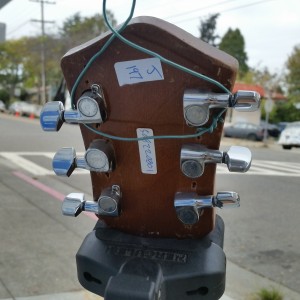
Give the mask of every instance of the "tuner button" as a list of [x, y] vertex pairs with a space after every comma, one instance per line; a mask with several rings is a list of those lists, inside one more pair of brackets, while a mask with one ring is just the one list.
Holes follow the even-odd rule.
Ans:
[[76, 153], [75, 149], [71, 147], [69, 148], [65, 147], [65, 148], [60, 149], [55, 155], [52, 162], [52, 166], [55, 173], [59, 176], [70, 176], [76, 167]]
[[65, 197], [63, 201], [62, 207], [62, 211], [63, 215], [69, 216], [76, 217], [84, 210], [84, 204], [85, 202], [83, 193], [71, 193]]
[[44, 131], [58, 131], [61, 127], [64, 121], [63, 122], [63, 117], [64, 107], [62, 102], [58, 101], [52, 101], [54, 102], [50, 102], [46, 103], [42, 109], [40, 116], [40, 122], [41, 126]]
[[227, 192], [218, 192], [216, 196], [214, 198], [213, 205], [220, 208], [232, 208], [239, 207], [240, 205], [240, 198], [238, 193], [230, 191], [225, 191]]
[[94, 201], [85, 201], [84, 197], [85, 197], [83, 193], [71, 193], [65, 197], [63, 201], [62, 207], [62, 211], [63, 215], [69, 216], [76, 217], [83, 211], [97, 213], [95, 214], [99, 214], [98, 203]]
[[232, 146], [228, 151], [223, 154], [223, 162], [227, 164], [228, 170], [231, 172], [239, 172], [243, 173], [248, 171], [251, 165], [252, 160], [252, 156], [251, 152], [248, 148], [244, 147], [236, 146]]
[[233, 96], [233, 106], [237, 111], [246, 112], [251, 112], [255, 111], [259, 108], [260, 104], [260, 97], [259, 93], [252, 91], [245, 91], [241, 90], [236, 92]]

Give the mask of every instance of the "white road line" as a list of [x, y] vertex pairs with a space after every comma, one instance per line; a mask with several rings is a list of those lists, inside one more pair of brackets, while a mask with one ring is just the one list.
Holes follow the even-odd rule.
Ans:
[[[35, 176], [55, 175], [54, 171], [51, 169], [49, 169], [42, 167], [36, 163], [33, 162], [28, 159], [24, 158], [27, 156], [43, 156], [52, 160], [53, 157], [55, 153], [47, 152], [0, 152], [0, 156], [1, 156], [6, 159]], [[79, 169], [75, 169], [73, 173], [71, 173], [76, 175], [84, 174], [89, 174], [89, 170]], [[83, 153], [79, 153], [80, 156]]]
[[[249, 175], [279, 176], [292, 177], [300, 177], [300, 163], [260, 160], [256, 160], [252, 162], [250, 170], [244, 174]], [[30, 160], [29, 157], [40, 156], [44, 157], [48, 159], [52, 160], [55, 154], [54, 152], [0, 152], [0, 156], [11, 162], [35, 176], [39, 176], [54, 175], [54, 172], [35, 163]], [[229, 174], [233, 175], [238, 173], [229, 172], [226, 165], [217, 164], [217, 175]], [[84, 174], [89, 174], [89, 170], [79, 169], [75, 169], [73, 174], [77, 175]], [[83, 156], [85, 153], [81, 152], [76, 154], [79, 156]]]
[[[258, 175], [275, 176], [298, 177], [300, 177], [300, 163], [295, 163], [278, 161], [256, 160], [254, 161], [253, 161], [251, 166], [248, 172], [244, 174], [251, 175]], [[223, 165], [218, 165], [217, 168], [217, 174], [238, 174], [236, 173], [232, 173], [228, 171], [227, 166]]]
[[53, 171], [47, 169], [42, 167], [37, 164], [32, 162], [29, 160], [24, 158], [20, 155], [15, 153], [5, 152], [7, 153], [1, 152], [0, 155], [5, 158], [9, 160], [21, 168], [25, 169], [27, 171], [36, 176], [40, 176], [49, 175], [53, 174]]
[[300, 170], [298, 169], [295, 170], [295, 169], [289, 166], [276, 164], [276, 161], [275, 163], [269, 162], [260, 162], [256, 161], [254, 165], [257, 166], [264, 168], [272, 169], [286, 172], [291, 173], [299, 173], [300, 176]]
[[284, 166], [286, 170], [287, 169], [291, 169], [296, 170], [300, 172], [300, 163], [290, 162], [285, 162], [271, 161], [267, 161], [261, 160], [258, 162], [261, 162], [269, 165], [280, 166]]

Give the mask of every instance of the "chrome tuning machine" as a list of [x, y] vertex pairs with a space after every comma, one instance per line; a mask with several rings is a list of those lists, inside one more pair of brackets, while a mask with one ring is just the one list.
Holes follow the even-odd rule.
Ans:
[[107, 115], [106, 106], [102, 89], [99, 85], [93, 84], [90, 90], [84, 92], [77, 102], [77, 110], [65, 110], [62, 102], [58, 101], [49, 102], [45, 104], [41, 112], [40, 119], [41, 126], [44, 131], [58, 131], [61, 127], [64, 122], [69, 123], [84, 123], [88, 124], [93, 123], [101, 124], [107, 119]]
[[62, 206], [62, 214], [68, 216], [77, 217], [82, 211], [91, 212], [101, 216], [109, 216], [116, 217], [120, 215], [120, 205], [121, 193], [120, 188], [117, 184], [103, 190], [98, 200], [99, 201], [86, 201], [84, 193], [71, 193], [64, 198]]
[[214, 197], [213, 195], [207, 196], [200, 196], [195, 193], [176, 193], [174, 203], [175, 208], [177, 216], [182, 223], [186, 225], [192, 225], [196, 224], [199, 220], [203, 209], [208, 208], [216, 207], [221, 208], [234, 208], [240, 206], [240, 198], [238, 193], [230, 191], [225, 191], [223, 192], [218, 192]]
[[52, 166], [55, 173], [59, 176], [70, 176], [75, 168], [80, 168], [96, 172], [106, 173], [107, 172], [112, 172], [115, 168], [116, 163], [115, 159], [115, 155], [113, 147], [109, 142], [99, 139], [92, 142], [84, 155], [85, 156], [76, 156], [76, 150], [72, 147], [68, 147], [62, 148], [55, 154], [52, 162]]
[[229, 172], [238, 172], [243, 173], [248, 171], [251, 165], [252, 157], [251, 151], [248, 148], [239, 146], [231, 146], [227, 152], [223, 152], [218, 150], [212, 150], [208, 149], [202, 145], [198, 144], [186, 144], [182, 146], [180, 157], [180, 164], [181, 170], [186, 177], [193, 178], [197, 178], [201, 176], [204, 172], [206, 163], [224, 163], [227, 165]]
[[220, 93], [212, 93], [204, 92], [198, 89], [188, 89], [184, 91], [183, 102], [184, 117], [188, 125], [198, 127], [204, 125], [208, 121], [209, 117], [209, 110], [212, 108], [226, 108], [231, 107], [238, 111], [245, 112], [250, 112], [254, 111], [258, 109], [260, 104], [260, 96], [257, 92], [251, 91], [238, 91], [234, 94]]

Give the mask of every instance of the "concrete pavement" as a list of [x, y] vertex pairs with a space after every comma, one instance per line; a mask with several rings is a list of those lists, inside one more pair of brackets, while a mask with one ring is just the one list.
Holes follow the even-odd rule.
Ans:
[[[67, 181], [59, 180], [54, 176], [48, 176], [30, 179], [40, 184], [33, 185], [30, 181], [23, 180], [29, 175], [24, 172], [24, 177], [17, 175], [21, 173], [17, 166], [2, 158], [0, 162], [0, 239], [1, 243], [0, 252], [0, 299], [35, 300], [67, 300], [100, 299], [102, 298], [83, 290], [77, 280], [76, 274], [75, 255], [84, 237], [93, 228], [95, 220], [85, 216], [81, 216], [75, 219], [62, 216], [60, 198], [64, 195], [74, 190], [74, 186], [70, 177]], [[248, 271], [229, 261], [227, 267], [227, 281], [226, 294], [221, 300], [238, 300], [247, 299], [261, 288], [269, 288], [274, 287], [282, 292], [285, 300], [300, 300], [300, 295], [281, 285]], [[79, 188], [87, 193], [91, 190], [84, 176], [83, 183]], [[229, 139], [224, 139], [222, 145], [225, 146], [234, 145], [236, 141]], [[49, 194], [46, 188], [42, 189], [41, 186], [48, 187], [50, 192]], [[244, 141], [248, 147], [252, 142]], [[253, 146], [262, 147], [261, 142]]]

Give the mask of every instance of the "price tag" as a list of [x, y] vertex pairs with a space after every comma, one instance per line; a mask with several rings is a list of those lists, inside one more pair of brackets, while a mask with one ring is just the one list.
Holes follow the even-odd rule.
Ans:
[[[146, 140], [142, 140], [138, 141], [139, 151], [140, 157], [141, 169], [142, 173], [147, 174], [157, 174], [157, 170], [156, 157], [155, 150], [154, 139], [144, 139]], [[139, 138], [144, 137], [153, 136], [153, 130], [148, 128], [137, 128], [136, 130], [138, 139]]]
[[146, 59], [135, 60], [129, 61], [119, 62], [115, 63], [114, 67], [115, 69], [119, 85], [122, 86], [128, 84], [134, 84], [144, 82], [155, 81], [164, 79], [163, 72], [160, 60], [157, 58], [148, 58]]

